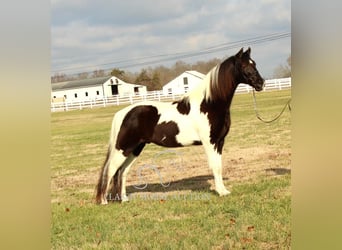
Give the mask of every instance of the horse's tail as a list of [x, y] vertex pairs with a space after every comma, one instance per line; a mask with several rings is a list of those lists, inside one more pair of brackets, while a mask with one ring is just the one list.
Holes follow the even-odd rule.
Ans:
[[104, 195], [106, 194], [107, 188], [108, 177], [106, 173], [104, 172], [106, 172], [108, 168], [110, 163], [111, 153], [112, 148], [111, 147], [111, 143], [108, 147], [107, 155], [103, 165], [101, 169], [98, 181], [96, 188], [96, 203], [100, 204], [102, 202], [103, 196]]
[[115, 114], [113, 120], [111, 128], [109, 144], [107, 152], [106, 158], [101, 169], [98, 181], [96, 188], [96, 198], [95, 196], [96, 203], [100, 204], [102, 201], [104, 195], [106, 195], [107, 190], [108, 176], [107, 171], [108, 171], [112, 155], [112, 151], [115, 147], [118, 130], [120, 128], [121, 124], [118, 124], [117, 114]]

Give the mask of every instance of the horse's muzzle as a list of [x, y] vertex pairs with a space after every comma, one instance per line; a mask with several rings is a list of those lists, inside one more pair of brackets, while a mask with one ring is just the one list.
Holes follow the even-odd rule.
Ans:
[[262, 83], [255, 86], [255, 90], [258, 91], [262, 91], [265, 85], [265, 81], [262, 82]]

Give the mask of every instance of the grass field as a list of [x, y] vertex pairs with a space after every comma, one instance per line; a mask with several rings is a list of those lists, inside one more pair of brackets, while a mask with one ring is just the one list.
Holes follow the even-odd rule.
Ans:
[[[107, 206], [94, 205], [94, 192], [98, 174], [106, 155], [110, 127], [113, 115], [121, 106], [55, 113], [51, 114], [51, 202], [52, 212], [51, 241], [53, 249], [240, 249], [289, 249], [291, 242], [291, 190], [290, 186], [291, 164], [291, 120], [289, 111], [285, 111], [280, 119], [270, 124], [261, 123], [254, 115], [252, 94], [239, 94], [234, 97], [231, 109], [232, 126], [226, 139], [223, 155], [223, 174], [225, 186], [233, 193], [226, 197], [219, 197], [213, 190], [213, 177], [208, 167], [202, 146], [181, 148], [169, 150], [153, 145], [148, 145], [130, 171], [127, 181], [127, 191], [131, 199], [128, 203], [111, 203]], [[266, 120], [276, 116], [291, 95], [290, 90], [257, 93], [259, 112]]]

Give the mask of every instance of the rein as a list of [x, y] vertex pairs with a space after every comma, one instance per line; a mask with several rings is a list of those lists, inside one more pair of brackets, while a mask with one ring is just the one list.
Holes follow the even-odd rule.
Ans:
[[291, 98], [287, 101], [280, 113], [274, 118], [270, 120], [266, 120], [260, 117], [257, 107], [255, 92], [254, 88], [253, 90], [253, 94], [254, 108], [256, 116], [259, 120], [265, 123], [271, 123], [275, 121], [280, 118], [287, 106], [290, 112], [291, 112], [291, 105], [290, 107]]

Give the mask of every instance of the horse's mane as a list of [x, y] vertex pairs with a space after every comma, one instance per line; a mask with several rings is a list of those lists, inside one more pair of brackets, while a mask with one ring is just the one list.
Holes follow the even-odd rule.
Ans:
[[227, 100], [229, 95], [233, 94], [235, 86], [234, 79], [235, 58], [236, 57], [232, 56], [222, 62], [211, 69], [202, 81], [189, 95], [190, 99], [197, 99], [201, 98], [203, 101], [203, 97], [207, 101], [215, 102], [221, 100]]

